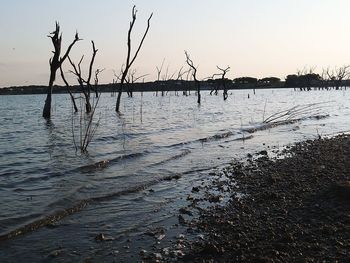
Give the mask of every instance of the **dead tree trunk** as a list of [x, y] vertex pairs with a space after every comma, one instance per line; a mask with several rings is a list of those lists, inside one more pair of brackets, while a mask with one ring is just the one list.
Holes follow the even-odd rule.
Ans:
[[54, 47], [53, 56], [49, 61], [50, 67], [50, 74], [49, 83], [47, 91], [47, 96], [46, 98], [42, 116], [47, 119], [50, 119], [51, 115], [51, 107], [53, 87], [54, 82], [56, 78], [56, 73], [57, 71], [68, 56], [71, 49], [76, 42], [80, 40], [78, 36], [78, 33], [75, 34], [75, 38], [74, 40], [69, 46], [66, 52], [63, 57], [60, 57], [61, 53], [62, 34], [60, 34], [60, 27], [58, 22], [56, 22], [56, 26], [55, 31], [54, 31], [47, 37], [50, 37], [52, 41]]
[[120, 83], [119, 88], [116, 104], [116, 109], [115, 107], [116, 112], [120, 112], [120, 105], [121, 97], [123, 90], [124, 83], [130, 68], [134, 62], [141, 48], [147, 34], [149, 30], [150, 25], [150, 21], [152, 17], [153, 13], [152, 13], [148, 19], [147, 23], [147, 27], [138, 47], [132, 59], [131, 58], [131, 35], [136, 19], [136, 12], [137, 14], [136, 6], [133, 6], [132, 13], [132, 20], [129, 27], [128, 33], [127, 48], [128, 46], [127, 53], [127, 57], [125, 67], [123, 71]]
[[[94, 42], [95, 41], [91, 41], [92, 45], [92, 57], [89, 66], [89, 73], [88, 78], [86, 82], [89, 98], [89, 103], [90, 101], [90, 96], [92, 88], [91, 81], [92, 76], [93, 66], [98, 49], [96, 49]], [[98, 85], [95, 85], [96, 91], [95, 90], [96, 95], [96, 99], [98, 97], [97, 86]], [[91, 110], [91, 104], [90, 106], [90, 112]], [[97, 77], [96, 74], [95, 77]]]
[[74, 109], [74, 112], [77, 113], [78, 111], [77, 105], [76, 104], [75, 99], [70, 89], [70, 86], [65, 78], [62, 67], [62, 66], [61, 64], [60, 69], [61, 77], [65, 84], [68, 92], [70, 96]]
[[193, 61], [190, 58], [187, 52], [185, 50], [186, 62], [188, 65], [192, 70], [192, 75], [195, 82], [196, 87], [197, 91], [197, 103], [200, 104], [201, 102], [200, 86], [200, 82], [197, 78], [197, 69], [194, 65]]

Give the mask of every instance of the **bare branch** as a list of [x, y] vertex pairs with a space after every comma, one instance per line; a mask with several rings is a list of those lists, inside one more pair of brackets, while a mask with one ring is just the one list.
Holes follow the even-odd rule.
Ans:
[[162, 71], [165, 60], [165, 59], [164, 57], [160, 68], [157, 67], [159, 66], [156, 67], [157, 73], [157, 79], [159, 82], [160, 78], [160, 75]]
[[[61, 57], [60, 64], [62, 64], [68, 56], [71, 50], [75, 43], [81, 40], [78, 35], [78, 31], [77, 33], [76, 31], [75, 38], [71, 44], [69, 46], [66, 52], [62, 58]], [[62, 37], [61, 35], [60, 40]]]
[[[152, 12], [149, 18], [148, 18], [146, 31], [145, 32], [143, 36], [136, 52], [134, 56], [129, 65], [129, 67], [133, 64], [142, 46], [146, 36], [149, 30], [150, 26], [150, 21], [153, 15], [153, 14]], [[136, 18], [136, 12], [135, 14], [135, 20]]]
[[95, 48], [95, 46], [94, 41], [91, 41], [92, 45], [93, 53], [90, 63], [89, 68], [89, 73], [87, 81], [87, 85], [90, 85], [90, 81], [92, 76], [92, 70], [96, 54], [98, 50], [98, 49]]

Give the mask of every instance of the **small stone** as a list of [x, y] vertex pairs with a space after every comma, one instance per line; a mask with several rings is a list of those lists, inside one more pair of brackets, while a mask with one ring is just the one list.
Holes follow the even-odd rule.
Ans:
[[178, 218], [180, 224], [186, 224], [186, 221], [182, 215], [179, 215]]
[[190, 216], [192, 216], [193, 215], [191, 211], [186, 208], [180, 208], [179, 211], [181, 214], [186, 214]]
[[168, 256], [170, 253], [170, 248], [166, 247], [168, 248], [163, 248], [162, 252], [163, 252], [165, 256]]
[[263, 155], [266, 155], [264, 156], [268, 155], [267, 151], [265, 150], [260, 151], [258, 154]]
[[101, 233], [99, 234], [95, 237], [96, 242], [97, 241], [111, 241], [115, 239], [113, 237], [109, 237], [105, 235], [102, 233]]
[[173, 256], [181, 258], [186, 254], [181, 250], [175, 250], [173, 251], [172, 252]]
[[158, 234], [160, 235], [156, 236], [156, 239], [160, 240], [159, 241], [165, 238], [165, 234]]
[[105, 239], [105, 235], [103, 233], [101, 233], [99, 234], [95, 237], [96, 242], [97, 241], [104, 241]]
[[222, 201], [223, 199], [223, 197], [219, 195], [220, 196], [213, 196], [213, 195], [209, 197], [208, 201], [212, 203], [216, 203]]
[[187, 200], [193, 200], [194, 199], [192, 195], [189, 194], [187, 197]]
[[199, 187], [193, 187], [192, 190], [192, 192], [199, 192], [200, 188], [199, 190]]
[[184, 239], [185, 237], [185, 235], [181, 234], [179, 234], [178, 237], [178, 239]]
[[49, 255], [49, 257], [56, 257], [60, 255], [62, 251], [58, 249], [59, 250], [56, 250], [52, 251]]
[[161, 260], [162, 259], [162, 255], [159, 253], [154, 253], [154, 258], [157, 260]]

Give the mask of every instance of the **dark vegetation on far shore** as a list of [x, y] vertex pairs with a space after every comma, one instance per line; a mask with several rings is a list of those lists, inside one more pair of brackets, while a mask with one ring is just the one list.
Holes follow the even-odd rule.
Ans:
[[[196, 90], [196, 88], [193, 81], [172, 81], [160, 81], [140, 83], [133, 83], [130, 89], [134, 92], [150, 92], [175, 91], [181, 91]], [[10, 95], [33, 94], [46, 94], [47, 90], [47, 86], [31, 85], [29, 86], [21, 86], [0, 88], [0, 95]], [[281, 82], [277, 84], [261, 85], [253, 85], [249, 83], [245, 83], [235, 84], [233, 83], [228, 86], [229, 89], [240, 89], [263, 88], [284, 88], [284, 82]], [[119, 83], [115, 84], [102, 84], [98, 85], [98, 91], [104, 93], [106, 92], [111, 93], [116, 93], [119, 89]], [[57, 94], [68, 93], [65, 86], [54, 85], [53, 93]], [[201, 86], [201, 90], [211, 90], [217, 86], [207, 81], [203, 81]], [[72, 93], [81, 93], [80, 85], [70, 86]], [[125, 92], [126, 93], [128, 89], [126, 87]], [[219, 90], [223, 89], [220, 86]]]
[[[350, 80], [344, 80], [340, 82], [338, 87], [333, 81], [323, 81], [299, 82], [295, 79], [291, 81], [290, 80], [282, 81], [276, 78], [278, 81], [260, 81], [255, 78], [245, 77], [243, 78], [238, 78], [232, 81], [227, 80], [227, 90], [252, 89], [263, 89], [286, 88], [297, 88], [301, 90], [311, 90], [311, 88], [322, 89], [339, 89], [342, 87], [350, 87]], [[178, 80], [168, 80], [166, 81], [161, 81], [138, 83], [134, 83], [124, 90], [126, 91], [131, 90], [134, 92], [147, 92], [182, 91], [196, 90], [194, 81]], [[31, 85], [27, 86], [16, 86], [0, 88], [0, 95], [15, 95], [38, 94], [46, 94], [47, 90], [47, 86], [43, 85]], [[98, 91], [104, 93], [116, 93], [119, 89], [119, 83], [115, 83], [113, 84], [98, 84]], [[222, 90], [223, 88], [218, 85], [216, 80], [208, 80], [206, 81], [201, 81], [201, 90], [211, 90], [215, 89]], [[64, 94], [68, 92], [65, 86], [54, 85], [53, 94]], [[75, 85], [70, 87], [72, 93], [80, 93], [81, 89], [79, 85]]]

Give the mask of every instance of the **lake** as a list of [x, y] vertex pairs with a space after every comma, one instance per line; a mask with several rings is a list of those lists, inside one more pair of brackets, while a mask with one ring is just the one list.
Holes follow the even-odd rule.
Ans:
[[[208, 92], [202, 92], [202, 103], [198, 107], [194, 92], [189, 96], [175, 96], [174, 91], [163, 97], [150, 93], [134, 93], [133, 99], [123, 95], [120, 116], [114, 111], [116, 97], [106, 93], [101, 95], [94, 119], [99, 121], [97, 131], [88, 148], [88, 154], [76, 152], [73, 141], [73, 131], [78, 141], [80, 115], [72, 113], [69, 95], [53, 95], [52, 122], [48, 122], [41, 117], [45, 96], [41, 95], [11, 96], [0, 96], [0, 235], [4, 235], [29, 223], [57, 215], [62, 215], [62, 211], [75, 210], [65, 214], [60, 220], [53, 220], [52, 225], [41, 227], [31, 232], [0, 243], [0, 258], [4, 261], [21, 260], [43, 261], [53, 250], [62, 249], [63, 257], [55, 258], [60, 261], [115, 259], [137, 251], [138, 247], [149, 242], [144, 232], [156, 226], [168, 226], [167, 238], [184, 230], [177, 223], [178, 208], [186, 203], [186, 197], [193, 187], [206, 179], [211, 171], [220, 169], [235, 159], [240, 159], [263, 150], [271, 151], [296, 142], [350, 131], [350, 93], [346, 90], [316, 91], [302, 92], [291, 89], [257, 90], [255, 95], [251, 90], [229, 91], [229, 98], [224, 102], [222, 96], [210, 96]], [[112, 239], [108, 242], [96, 243], [95, 238], [99, 233], [107, 233]], [[268, 117], [284, 110], [285, 115], [276, 116], [275, 125], [262, 123]], [[134, 245], [124, 245], [132, 241]]]

